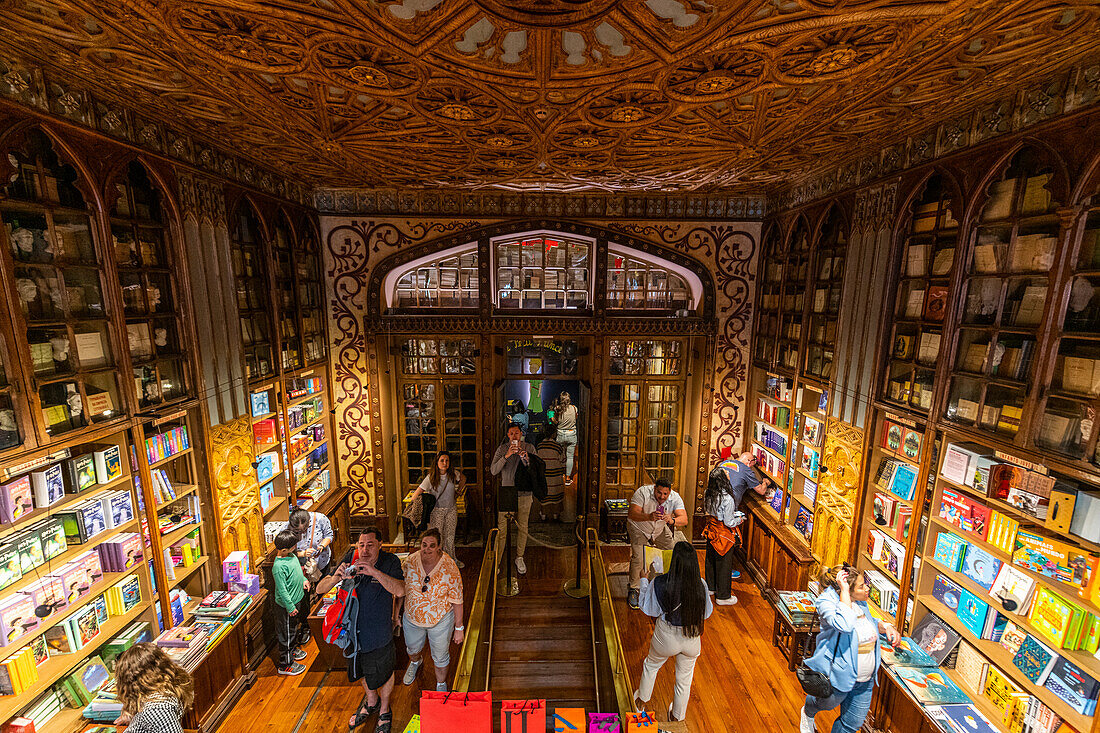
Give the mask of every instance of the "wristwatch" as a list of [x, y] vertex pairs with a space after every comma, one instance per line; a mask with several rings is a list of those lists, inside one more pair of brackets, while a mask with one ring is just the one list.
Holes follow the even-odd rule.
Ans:
[[454, 631], [464, 631], [464, 626], [456, 626], [455, 628], [454, 626]]

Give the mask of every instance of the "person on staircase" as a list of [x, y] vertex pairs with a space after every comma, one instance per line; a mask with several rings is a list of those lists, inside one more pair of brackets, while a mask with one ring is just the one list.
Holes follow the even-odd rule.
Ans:
[[455, 537], [458, 519], [457, 498], [465, 492], [466, 478], [462, 472], [453, 465], [451, 454], [447, 451], [439, 451], [432, 468], [414, 492], [412, 499], [424, 493], [430, 494], [436, 498], [435, 505], [431, 512], [428, 528], [437, 528], [442, 538], [442, 551], [454, 559], [460, 569], [465, 566], [457, 558], [455, 550]]
[[397, 601], [410, 663], [402, 681], [406, 686], [413, 685], [422, 662], [424, 645], [429, 645], [435, 670], [436, 691], [446, 691], [450, 659], [450, 643], [461, 644], [464, 637], [463, 610], [463, 587], [460, 572], [453, 558], [442, 549], [440, 531], [434, 527], [421, 534], [419, 551], [413, 553], [404, 561], [405, 583], [405, 595]]
[[644, 661], [638, 687], [633, 696], [636, 711], [642, 712], [651, 698], [657, 673], [669, 657], [675, 657], [675, 682], [674, 697], [668, 711], [668, 721], [682, 721], [685, 717], [696, 662], [701, 652], [701, 640], [705, 619], [709, 617], [713, 610], [709, 594], [700, 573], [697, 555], [690, 543], [679, 540], [672, 549], [672, 556], [666, 573], [657, 575], [651, 566], [647, 571], [647, 577], [641, 580], [641, 610], [656, 620], [648, 655]]
[[685, 505], [679, 494], [671, 489], [671, 481], [661, 476], [652, 484], [639, 487], [632, 496], [627, 518], [627, 532], [631, 548], [630, 571], [630, 589], [628, 593], [628, 605], [635, 610], [639, 608], [640, 581], [644, 562], [644, 547], [648, 545], [664, 550], [671, 550], [676, 542], [686, 539], [679, 528], [687, 526], [688, 518]]
[[513, 424], [508, 428], [506, 439], [497, 449], [490, 467], [491, 473], [501, 478], [501, 486], [497, 496], [498, 527], [501, 538], [496, 549], [496, 559], [498, 567], [504, 548], [509, 521], [515, 519], [518, 526], [518, 536], [516, 540], [516, 566], [519, 574], [524, 575], [527, 571], [524, 555], [528, 539], [529, 518], [537, 483], [541, 481], [545, 491], [545, 471], [543, 461], [538, 457], [536, 447], [526, 441], [523, 431], [519, 425]]

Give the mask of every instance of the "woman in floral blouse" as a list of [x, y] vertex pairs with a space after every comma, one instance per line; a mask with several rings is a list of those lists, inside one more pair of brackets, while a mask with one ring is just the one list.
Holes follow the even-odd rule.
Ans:
[[464, 637], [463, 612], [463, 587], [459, 569], [454, 559], [442, 551], [440, 531], [432, 527], [421, 535], [420, 550], [407, 557], [404, 567], [406, 594], [399, 602], [403, 604], [403, 629], [410, 663], [403, 680], [405, 685], [413, 685], [421, 664], [425, 643], [429, 644], [435, 669], [436, 691], [446, 691], [450, 657], [450, 643], [461, 644]]

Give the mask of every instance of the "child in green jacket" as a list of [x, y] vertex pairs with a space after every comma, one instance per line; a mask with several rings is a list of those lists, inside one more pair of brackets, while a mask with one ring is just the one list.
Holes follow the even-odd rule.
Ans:
[[309, 583], [303, 573], [300, 562], [294, 551], [298, 543], [298, 535], [290, 529], [284, 529], [276, 535], [274, 543], [278, 554], [272, 569], [275, 595], [275, 617], [276, 635], [279, 647], [279, 658], [276, 669], [279, 674], [298, 675], [305, 671], [305, 667], [299, 662], [308, 656], [299, 646], [299, 639], [307, 637], [309, 612], [308, 595]]

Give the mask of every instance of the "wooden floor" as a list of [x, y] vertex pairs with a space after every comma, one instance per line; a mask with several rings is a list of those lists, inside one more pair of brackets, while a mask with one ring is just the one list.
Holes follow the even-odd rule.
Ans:
[[[803, 698], [796, 679], [779, 651], [771, 645], [773, 610], [745, 574], [733, 585], [740, 602], [733, 607], [717, 607], [705, 629], [702, 654], [696, 666], [686, 723], [674, 728], [695, 733], [722, 731], [798, 731], [798, 714]], [[316, 641], [307, 646], [309, 671], [298, 677], [277, 676], [270, 658], [262, 663], [257, 684], [243, 696], [220, 730], [224, 733], [275, 731], [282, 733], [347, 731], [347, 722], [361, 699], [361, 687], [348, 681], [343, 669], [325, 672], [316, 661]], [[532, 658], [522, 652], [524, 634], [533, 648], [551, 659], [566, 660], [545, 643], [546, 637], [565, 635], [571, 640], [575, 629], [555, 632], [555, 627], [536, 625], [542, 620], [522, 613], [533, 602], [522, 599], [544, 596], [533, 604], [541, 608], [554, 608], [555, 588], [572, 571], [574, 552], [531, 547], [527, 552], [528, 576], [522, 578], [519, 602], [504, 602], [500, 608], [512, 607], [500, 619], [525, 620], [524, 631], [514, 633], [496, 659], [512, 655], [512, 662]], [[635, 687], [649, 646], [653, 622], [641, 612], [630, 610], [622, 597], [616, 600], [616, 610]], [[397, 681], [392, 701], [395, 733], [400, 733], [417, 707], [421, 689], [434, 689], [433, 671], [422, 666], [418, 682], [408, 688], [400, 683], [408, 660], [399, 641]], [[675, 679], [672, 661], [659, 673], [650, 707], [659, 721], [665, 721]], [[459, 548], [459, 556], [467, 563], [463, 573], [467, 598], [474, 592], [479, 550]], [[525, 697], [506, 680], [507, 671], [494, 675], [494, 687], [517, 698]], [[556, 599], [569, 623], [560, 628], [576, 625], [577, 611], [563, 595]], [[608, 563], [629, 559], [628, 547], [604, 549]], [[570, 689], [546, 697], [564, 699], [592, 699], [569, 683]], [[836, 714], [822, 714], [817, 719], [818, 730], [827, 731]], [[359, 731], [373, 731], [373, 718]], [[572, 639], [570, 654], [581, 651]], [[579, 670], [569, 668], [568, 673], [574, 677]], [[452, 666], [458, 653], [452, 650]]]

